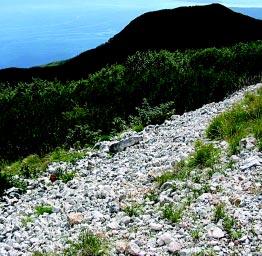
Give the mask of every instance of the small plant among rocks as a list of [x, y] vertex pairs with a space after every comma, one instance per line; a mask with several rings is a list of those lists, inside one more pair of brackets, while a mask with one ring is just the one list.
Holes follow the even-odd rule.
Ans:
[[199, 240], [201, 236], [201, 231], [198, 229], [193, 229], [192, 231], [191, 229], [190, 235], [191, 233], [191, 237], [194, 239], [192, 240]]
[[159, 196], [157, 192], [153, 191], [150, 192], [145, 195], [145, 199], [147, 199], [156, 203], [157, 202], [159, 201]]
[[141, 213], [142, 215], [143, 210], [143, 206], [139, 204], [131, 204], [133, 205], [128, 205], [125, 207], [124, 207], [123, 211], [130, 217], [136, 216], [134, 217], [136, 217], [140, 215]]
[[55, 180], [60, 180], [65, 183], [69, 182], [70, 180], [74, 179], [74, 178], [76, 174], [76, 172], [72, 171], [64, 170], [61, 168], [59, 168], [56, 172], [56, 174], [54, 174]]
[[217, 222], [221, 219], [223, 219], [225, 216], [226, 215], [225, 210], [225, 205], [221, 203], [217, 205], [216, 204], [214, 211], [214, 221]]
[[224, 229], [232, 240], [236, 240], [240, 238], [242, 235], [242, 234], [241, 230], [236, 230], [237, 224], [235, 219], [227, 214], [225, 208], [224, 204], [218, 204], [215, 208], [214, 215], [214, 219], [217, 223], [220, 220], [222, 220], [222, 224]]
[[21, 218], [21, 223], [23, 227], [26, 227], [28, 224], [33, 222], [34, 220], [33, 216], [28, 215]]
[[175, 223], [179, 222], [182, 217], [184, 209], [184, 206], [178, 206], [177, 208], [175, 207], [171, 204], [166, 204], [162, 209], [163, 216], [164, 218], [169, 220], [173, 223]]
[[49, 214], [53, 213], [53, 207], [49, 205], [38, 205], [40, 206], [36, 206], [35, 209], [35, 213], [39, 216], [44, 214], [45, 213]]

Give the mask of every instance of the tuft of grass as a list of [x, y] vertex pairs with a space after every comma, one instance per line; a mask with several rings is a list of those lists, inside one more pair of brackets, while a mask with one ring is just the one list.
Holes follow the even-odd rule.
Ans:
[[192, 231], [191, 229], [190, 235], [191, 233], [191, 237], [194, 239], [192, 240], [199, 240], [199, 239], [201, 235], [201, 233], [199, 229], [193, 229]]
[[131, 129], [136, 132], [140, 132], [143, 131], [144, 127], [143, 124], [134, 124]]
[[134, 205], [129, 205], [124, 208], [123, 210], [129, 217], [133, 217], [133, 216], [137, 217], [138, 216], [143, 212], [142, 205], [138, 204], [132, 204]]
[[165, 172], [161, 175], [157, 177], [156, 178], [155, 180], [158, 184], [160, 188], [164, 183], [165, 183], [170, 180], [171, 180], [175, 179], [175, 175], [173, 171], [167, 171], [169, 172]]
[[208, 168], [209, 166], [211, 169], [218, 160], [220, 152], [219, 149], [215, 148], [213, 144], [206, 144], [200, 141], [197, 141], [195, 144], [195, 152], [189, 160], [188, 165], [188, 167], [195, 168]]
[[28, 216], [23, 216], [25, 217], [21, 218], [21, 222], [22, 226], [26, 227], [28, 224], [33, 222], [34, 220], [33, 216], [27, 215]]
[[45, 214], [43, 213], [47, 213], [49, 214], [53, 213], [53, 207], [49, 205], [39, 205], [35, 207], [35, 213], [39, 216]]
[[145, 200], [147, 197], [150, 201], [157, 202], [159, 201], [159, 196], [156, 192], [152, 191], [150, 192], [145, 195]]
[[171, 204], [166, 204], [162, 209], [163, 216], [164, 218], [169, 220], [173, 223], [177, 223], [182, 217], [184, 209], [184, 206], [180, 206], [176, 208]]
[[192, 256], [216, 256], [217, 254], [211, 249], [205, 249], [197, 253], [193, 253]]
[[220, 203], [221, 204], [216, 205], [214, 211], [214, 218], [215, 222], [217, 222], [221, 219], [223, 219], [226, 215], [225, 211], [225, 207], [224, 204]]
[[50, 252], [47, 253], [39, 252], [38, 251], [33, 253], [33, 256], [86, 256], [105, 256], [109, 255], [108, 253], [109, 247], [107, 242], [103, 239], [94, 234], [87, 230], [80, 232], [80, 234], [77, 242], [70, 242], [69, 247], [60, 253]]
[[244, 99], [231, 108], [230, 110], [217, 116], [210, 124], [206, 132], [207, 136], [211, 139], [223, 139], [228, 141], [230, 146], [230, 153], [234, 154], [239, 151], [239, 143], [241, 139], [246, 137], [252, 133], [258, 141], [257, 145], [260, 151], [262, 148], [262, 87], [255, 93], [250, 93], [245, 95]]
[[94, 234], [87, 230], [86, 231], [82, 231], [78, 239], [80, 241], [71, 243], [71, 244], [68, 249], [65, 250], [62, 255], [65, 256], [72, 256], [76, 255], [81, 256], [103, 256], [108, 255], [108, 246], [107, 242], [103, 239]]
[[[216, 164], [217, 163], [220, 155], [220, 150], [216, 148], [211, 144], [206, 144], [198, 140], [195, 144], [195, 152], [191, 155], [187, 161], [183, 160], [176, 164], [176, 165], [172, 171], [169, 171], [164, 173], [156, 178], [155, 180], [158, 184], [160, 187], [165, 183], [170, 180], [184, 180], [188, 178], [192, 170], [196, 168], [202, 169], [205, 168], [210, 168], [212, 169], [215, 163]], [[200, 176], [195, 176], [195, 181], [200, 180]]]
[[70, 180], [74, 179], [74, 178], [76, 174], [76, 172], [74, 171], [69, 171], [65, 170], [65, 171], [61, 168], [60, 167], [57, 171], [57, 175], [56, 175], [58, 180], [60, 180], [65, 183], [69, 182]]
[[227, 214], [225, 208], [224, 204], [218, 204], [215, 209], [214, 214], [214, 219], [217, 223], [221, 218], [222, 220], [222, 224], [224, 229], [232, 240], [234, 240], [239, 239], [242, 235], [242, 234], [241, 230], [237, 230], [237, 223], [235, 219]]
[[228, 233], [229, 237], [233, 240], [236, 240], [242, 237], [242, 233], [241, 230], [236, 230], [237, 223], [235, 219], [232, 217], [228, 215], [226, 215], [223, 219], [223, 226], [224, 230]]

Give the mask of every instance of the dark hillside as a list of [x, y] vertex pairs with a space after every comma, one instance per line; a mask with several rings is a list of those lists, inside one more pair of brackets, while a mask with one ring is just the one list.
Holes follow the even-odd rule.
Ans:
[[121, 63], [130, 55], [137, 51], [165, 49], [169, 51], [200, 48], [229, 46], [239, 42], [247, 42], [262, 39], [262, 21], [235, 12], [219, 4], [212, 4], [212, 5], [188, 7], [182, 7], [170, 10], [163, 10], [144, 14], [134, 20], [119, 33], [112, 38], [106, 43], [94, 49], [85, 52], [73, 58], [66, 61], [61, 65], [50, 67], [38, 67], [27, 69], [16, 69], [12, 68], [8, 69], [0, 70], [0, 81], [10, 81], [29, 80], [33, 77], [38, 77], [46, 79], [72, 80], [77, 79], [84, 78], [108, 64]]

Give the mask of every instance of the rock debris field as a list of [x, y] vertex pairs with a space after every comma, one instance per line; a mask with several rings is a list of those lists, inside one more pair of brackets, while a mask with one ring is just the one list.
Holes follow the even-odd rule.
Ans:
[[[64, 249], [68, 240], [76, 240], [81, 230], [87, 229], [109, 241], [110, 247], [109, 255], [164, 255], [262, 255], [262, 206], [261, 185], [262, 153], [257, 150], [255, 139], [251, 137], [243, 140], [240, 154], [230, 156], [226, 154], [227, 145], [225, 141], [211, 142], [222, 151], [219, 169], [209, 178], [197, 182], [190, 176], [185, 181], [171, 180], [159, 187], [154, 181], [155, 177], [170, 169], [193, 152], [195, 140], [209, 141], [205, 138], [205, 131], [212, 118], [226, 110], [243, 97], [245, 92], [254, 91], [262, 85], [258, 84], [242, 89], [219, 103], [208, 104], [194, 111], [174, 116], [160, 125], [150, 125], [139, 133], [132, 132], [123, 134], [119, 142], [103, 142], [97, 145], [99, 149], [73, 164], [56, 163], [49, 166], [45, 174], [35, 180], [29, 180], [28, 192], [20, 195], [14, 187], [8, 190], [0, 203], [0, 256], [32, 255], [34, 251], [57, 252]], [[170, 203], [175, 206], [187, 199], [193, 192], [195, 196], [184, 209], [181, 218], [175, 223], [164, 218], [161, 206]], [[226, 215], [235, 221], [235, 230], [238, 237], [232, 238], [227, 231], [223, 219], [214, 221], [214, 211], [218, 205], [223, 205]], [[76, 171], [76, 176], [66, 184], [59, 180], [52, 183], [49, 175], [60, 168]], [[35, 214], [35, 208], [40, 205], [52, 205], [52, 213], [45, 213], [39, 216]], [[136, 208], [136, 214], [131, 215], [125, 210], [127, 206]], [[115, 153], [108, 153], [111, 148]], [[152, 199], [154, 193], [158, 195]]]

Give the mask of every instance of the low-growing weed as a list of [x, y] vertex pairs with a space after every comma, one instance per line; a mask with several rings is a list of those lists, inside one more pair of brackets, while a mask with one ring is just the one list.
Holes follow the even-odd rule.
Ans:
[[184, 209], [184, 206], [180, 206], [176, 207], [171, 204], [166, 204], [162, 209], [163, 216], [166, 220], [167, 219], [173, 223], [177, 223], [182, 217]]
[[130, 205], [127, 205], [123, 210], [129, 217], [138, 216], [141, 214], [142, 214], [143, 210], [143, 206], [139, 204], [134, 204]]
[[53, 207], [49, 205], [39, 205], [35, 207], [35, 213], [39, 216], [44, 214], [45, 213], [49, 214], [53, 213]]
[[225, 211], [225, 207], [224, 204], [220, 203], [219, 204], [215, 206], [214, 213], [214, 221], [217, 222], [221, 219], [223, 219], [226, 215]]

